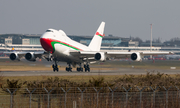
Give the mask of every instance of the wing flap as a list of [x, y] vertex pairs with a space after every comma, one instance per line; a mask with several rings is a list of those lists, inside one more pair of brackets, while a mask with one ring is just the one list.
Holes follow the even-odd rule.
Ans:
[[175, 54], [172, 52], [143, 52], [140, 54], [145, 55], [162, 55]]
[[107, 52], [106, 55], [107, 57], [112, 58], [129, 58], [131, 56], [132, 52]]
[[94, 57], [94, 55], [98, 52], [88, 51], [74, 51], [69, 53], [73, 56], [75, 56], [81, 58], [85, 58]]
[[[106, 56], [108, 57], [119, 58], [130, 58], [131, 56], [131, 54], [136, 53], [138, 52], [106, 52]], [[154, 55], [164, 55], [173, 54], [173, 52], [139, 52], [141, 56]]]

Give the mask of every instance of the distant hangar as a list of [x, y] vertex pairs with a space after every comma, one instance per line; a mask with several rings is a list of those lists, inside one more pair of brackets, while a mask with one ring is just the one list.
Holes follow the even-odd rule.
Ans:
[[[40, 45], [40, 41], [39, 40], [41, 35], [39, 34], [1, 34], [0, 37], [0, 44], [5, 44], [10, 45], [14, 44], [31, 45]], [[105, 36], [102, 41], [102, 46], [123, 46], [120, 44], [125, 43], [126, 43], [130, 41], [130, 38], [125, 38], [109, 35], [110, 36]], [[86, 45], [90, 45], [89, 44], [93, 36], [82, 36], [72, 35], [68, 35], [70, 38], [76, 41]], [[122, 45], [125, 46], [125, 44]]]

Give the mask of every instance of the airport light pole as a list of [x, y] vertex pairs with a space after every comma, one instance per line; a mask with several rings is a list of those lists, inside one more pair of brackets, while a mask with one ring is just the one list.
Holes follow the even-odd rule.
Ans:
[[[150, 24], [151, 28], [151, 34], [150, 47], [150, 52], [152, 52], [152, 24]], [[150, 55], [151, 60], [152, 59], [152, 55]]]

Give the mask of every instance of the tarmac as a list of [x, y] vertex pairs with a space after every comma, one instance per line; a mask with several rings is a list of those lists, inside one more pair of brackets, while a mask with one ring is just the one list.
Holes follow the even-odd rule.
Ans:
[[67, 76], [68, 74], [68, 76], [72, 75], [70, 76], [79, 75], [123, 75], [128, 74], [126, 75], [131, 74], [135, 75], [146, 74], [148, 72], [152, 72], [156, 73], [158, 72], [166, 74], [180, 74], [180, 70], [172, 69], [164, 70], [158, 69], [160, 70], [150, 70], [152, 69], [147, 70], [143, 69], [127, 68], [118, 68], [120, 69], [112, 70], [94, 70], [90, 72], [79, 72], [75, 71], [71, 72], [61, 71], [57, 72], [49, 71], [23, 71], [19, 72], [13, 71], [14, 72], [10, 71], [12, 72], [5, 71], [0, 73], [4, 76]]

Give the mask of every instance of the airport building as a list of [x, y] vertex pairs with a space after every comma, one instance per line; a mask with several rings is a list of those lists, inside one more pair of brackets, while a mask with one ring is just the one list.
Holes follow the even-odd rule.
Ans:
[[12, 44], [27, 45], [40, 45], [40, 43], [39, 39], [41, 35], [35, 34], [1, 34], [0, 37], [0, 44], [12, 45]]
[[[42, 51], [43, 49], [40, 44], [40, 34], [1, 34], [0, 37], [0, 54], [5, 51], [12, 51], [12, 49], [16, 50], [17, 51]], [[118, 51], [150, 51], [151, 48], [147, 45], [139, 47], [139, 43], [135, 41], [131, 41], [130, 38], [124, 38], [116, 36], [108, 35], [110, 36], [105, 36], [102, 41], [102, 43], [101, 50], [105, 50], [105, 51], [109, 50]], [[86, 45], [89, 45], [90, 42], [93, 37], [94, 36], [84, 36], [68, 35], [70, 38], [76, 41]], [[152, 47], [152, 51], [170, 51], [180, 54], [180, 47], [160, 47], [163, 45], [160, 45], [156, 47]]]

